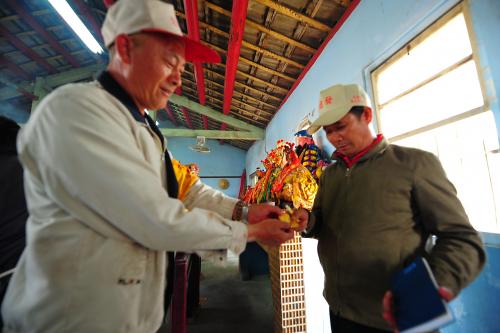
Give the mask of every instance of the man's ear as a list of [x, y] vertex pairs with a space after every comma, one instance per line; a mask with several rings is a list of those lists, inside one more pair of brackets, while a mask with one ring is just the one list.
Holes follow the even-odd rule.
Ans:
[[373, 112], [371, 108], [369, 107], [364, 107], [363, 114], [362, 113], [362, 118], [367, 124], [371, 123], [371, 122], [373, 118]]
[[122, 35], [117, 36], [115, 40], [115, 51], [117, 55], [121, 60], [123, 63], [130, 64], [131, 60], [131, 54], [132, 40], [129, 36], [125, 34], [120, 34]]

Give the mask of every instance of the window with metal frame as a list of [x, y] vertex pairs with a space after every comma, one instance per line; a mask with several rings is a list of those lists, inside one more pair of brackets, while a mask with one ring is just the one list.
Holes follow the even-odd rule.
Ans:
[[487, 232], [500, 233], [500, 158], [497, 132], [493, 115], [486, 102], [482, 80], [479, 74], [473, 34], [467, 9], [464, 3], [460, 3], [388, 59], [371, 73], [373, 85], [377, 124], [379, 129], [391, 143], [419, 148], [432, 152], [438, 156], [448, 176], [453, 183], [472, 223], [476, 229]]

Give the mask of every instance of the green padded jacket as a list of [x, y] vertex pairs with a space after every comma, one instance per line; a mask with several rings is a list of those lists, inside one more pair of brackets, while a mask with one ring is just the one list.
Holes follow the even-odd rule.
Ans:
[[[383, 295], [389, 288], [391, 276], [420, 255], [427, 258], [439, 285], [450, 288], [455, 295], [478, 275], [485, 262], [485, 254], [481, 238], [471, 225], [453, 186], [447, 178], [439, 160], [432, 154], [421, 150], [388, 144], [384, 138], [349, 168], [340, 157], [323, 173], [311, 215], [312, 228], [304, 235], [318, 239], [318, 253], [325, 275], [324, 296], [334, 314], [358, 323], [382, 329], [391, 329], [381, 316], [381, 306]], [[426, 242], [431, 234], [436, 236], [435, 246], [429, 251], [425, 250]]]

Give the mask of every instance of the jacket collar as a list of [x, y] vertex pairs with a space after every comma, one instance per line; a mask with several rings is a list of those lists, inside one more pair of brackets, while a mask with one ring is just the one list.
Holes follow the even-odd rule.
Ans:
[[350, 158], [340, 153], [335, 152], [332, 157], [338, 161], [343, 161], [348, 168], [352, 167], [355, 164], [369, 159], [378, 154], [382, 152], [387, 148], [388, 144], [387, 140], [383, 136], [382, 134], [378, 134], [371, 144], [356, 155], [354, 157]]
[[109, 93], [119, 100], [129, 111], [135, 120], [141, 123], [145, 124], [150, 127], [153, 131], [160, 139], [163, 147], [165, 141], [161, 132], [157, 126], [154, 120], [148, 115], [146, 113], [142, 114], [139, 110], [132, 98], [128, 93], [112, 76], [108, 71], [103, 71], [97, 79], [103, 88]]
[[168, 150], [165, 149], [164, 138], [160, 130], [157, 126], [154, 120], [145, 113], [142, 115], [131, 97], [107, 71], [103, 71], [99, 76], [97, 80], [105, 90], [120, 101], [129, 111], [135, 120], [149, 127], [161, 140], [162, 146], [165, 150], [164, 154], [166, 170], [166, 179], [167, 191], [170, 197], [177, 198], [178, 194], [178, 184], [169, 154]]

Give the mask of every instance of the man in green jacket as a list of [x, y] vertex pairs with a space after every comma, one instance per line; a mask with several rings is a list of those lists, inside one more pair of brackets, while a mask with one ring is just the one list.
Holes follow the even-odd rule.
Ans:
[[[439, 160], [432, 154], [421, 150], [389, 144], [381, 134], [374, 136], [369, 127], [373, 115], [369, 98], [365, 91], [357, 85], [334, 85], [320, 93], [319, 116], [310, 128], [310, 132], [316, 132], [322, 126], [329, 141], [335, 147], [334, 164], [327, 168], [321, 177], [320, 184], [308, 225], [306, 236], [317, 237], [319, 258], [325, 274], [324, 296], [329, 304], [332, 332], [385, 332], [391, 330], [390, 319], [390, 305], [382, 317], [382, 299], [390, 303], [390, 277], [419, 256], [426, 257], [441, 288], [440, 293], [448, 301], [476, 277], [485, 263], [485, 254], [481, 239], [470, 223], [454, 187], [447, 178]], [[436, 237], [435, 245], [426, 252], [426, 243], [432, 234]]]

